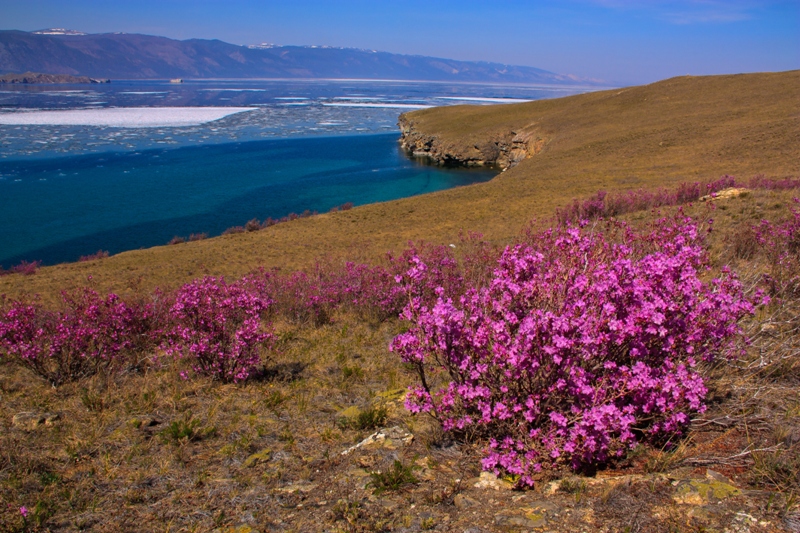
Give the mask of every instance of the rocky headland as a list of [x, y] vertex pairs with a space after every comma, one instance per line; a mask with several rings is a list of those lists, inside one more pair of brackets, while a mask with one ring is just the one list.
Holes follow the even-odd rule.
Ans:
[[472, 143], [464, 139], [451, 140], [419, 128], [414, 118], [406, 113], [400, 116], [398, 124], [401, 130], [401, 146], [413, 157], [430, 159], [434, 164], [446, 166], [496, 166], [503, 170], [514, 167], [523, 160], [536, 155], [544, 149], [548, 141], [535, 125], [504, 131], [499, 131]]

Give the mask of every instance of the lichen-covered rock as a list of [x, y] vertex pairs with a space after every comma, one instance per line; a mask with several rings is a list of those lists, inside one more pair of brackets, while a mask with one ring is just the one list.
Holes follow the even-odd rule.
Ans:
[[398, 426], [393, 427], [380, 430], [372, 434], [357, 444], [343, 451], [340, 455], [347, 455], [360, 448], [383, 448], [393, 450], [410, 445], [414, 438], [413, 434], [409, 433]]
[[269, 461], [272, 457], [272, 451], [269, 449], [265, 449], [251, 455], [243, 462], [243, 466], [247, 468], [251, 468], [259, 464], [265, 463]]
[[216, 529], [211, 532], [213, 533], [257, 533], [259, 532], [248, 525], [244, 524], [242, 525], [225, 527]]
[[513, 484], [510, 482], [499, 478], [494, 474], [490, 472], [481, 472], [480, 476], [473, 481], [473, 486], [476, 488], [498, 490], [509, 490], [513, 489]]
[[734, 486], [728, 483], [714, 479], [705, 479], [707, 480], [694, 479], [679, 482], [673, 497], [675, 503], [691, 505], [705, 505], [711, 503], [716, 503], [741, 494], [740, 490]]
[[46, 426], [53, 426], [60, 418], [60, 414], [45, 412], [46, 413], [26, 412], [16, 414], [12, 418], [12, 426], [16, 428], [23, 429], [28, 431], [33, 430], [43, 425]]
[[507, 530], [524, 529], [537, 529], [547, 527], [547, 519], [544, 513], [528, 512], [521, 514], [515, 514], [510, 511], [504, 511], [494, 516], [494, 524]]

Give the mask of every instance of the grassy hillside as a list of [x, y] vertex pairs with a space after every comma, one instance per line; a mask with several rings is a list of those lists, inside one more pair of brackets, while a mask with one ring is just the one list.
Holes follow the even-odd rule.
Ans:
[[303, 267], [324, 254], [366, 259], [403, 246], [411, 239], [453, 243], [460, 230], [482, 232], [490, 241], [501, 242], [516, 234], [521, 226], [534, 217], [550, 217], [556, 207], [603, 188], [610, 190], [665, 186], [684, 181], [709, 180], [727, 173], [744, 179], [760, 173], [772, 178], [800, 174], [800, 71], [779, 73], [675, 78], [649, 85], [506, 106], [456, 106], [418, 111], [406, 115], [419, 131], [436, 136], [465, 151], [488, 140], [513, 136], [510, 132], [532, 127], [547, 141], [542, 151], [487, 183], [300, 220], [252, 233], [219, 237], [205, 241], [127, 252], [100, 261], [43, 268], [35, 277], [8, 276], [0, 279], [0, 293], [49, 292], [66, 285], [81, 284], [89, 274], [100, 287], [124, 292], [132, 282], [146, 287], [175, 286], [204, 273], [236, 277], [257, 266]]
[[[687, 431], [649, 440], [594, 469], [573, 470], [566, 462], [536, 475], [532, 490], [511, 491], [513, 479], [480, 472], [488, 438], [481, 430], [447, 433], [428, 414], [412, 414], [402, 406], [407, 386], [419, 384], [418, 366], [389, 351], [389, 344], [415, 323], [396, 319], [397, 305], [411, 300], [402, 290], [391, 313], [379, 314], [396, 285], [394, 275], [357, 277], [351, 285], [332, 276], [326, 289], [314, 290], [315, 276], [251, 279], [227, 312], [176, 333], [197, 290], [150, 292], [155, 286], [174, 287], [209, 273], [237, 277], [257, 266], [303, 267], [320, 257], [369, 262], [389, 249], [401, 250], [409, 239], [458, 244], [429, 250], [422, 258], [433, 266], [419, 296], [431, 304], [438, 285], [454, 293], [486, 283], [499, 269], [494, 246], [460, 245], [459, 230], [480, 230], [496, 245], [515, 239], [557, 254], [539, 271], [556, 279], [542, 306], [557, 313], [561, 306], [546, 299], [575, 290], [589, 263], [604, 266], [613, 248], [561, 248], [536, 232], [519, 235], [530, 218], [551, 225], [555, 209], [597, 192], [668, 186], [689, 180], [712, 180], [721, 174], [799, 176], [798, 72], [791, 73], [669, 80], [649, 86], [513, 106], [434, 109], [407, 115], [417, 130], [468, 156], [527, 128], [546, 141], [542, 150], [485, 184], [292, 221], [254, 232], [125, 253], [94, 261], [43, 268], [33, 276], [11, 275], [0, 278], [0, 294], [41, 293], [46, 304], [30, 315], [0, 298], [0, 530], [14, 532], [131, 531], [297, 532], [468, 531], [748, 531], [756, 533], [795, 531], [800, 523], [800, 406], [796, 393], [800, 378], [800, 213], [793, 213], [800, 180], [786, 180], [782, 186], [729, 190], [713, 201], [681, 206], [698, 226], [687, 225], [673, 203], [664, 202], [659, 213], [645, 209], [625, 211], [630, 236], [600, 221], [582, 230], [587, 238], [630, 239], [631, 251], [675, 250], [700, 262], [659, 261], [641, 272], [656, 276], [680, 263], [679, 282], [654, 284], [671, 295], [669, 338], [695, 326], [706, 332], [673, 353], [677, 363], [706, 346], [735, 318], [751, 342], [700, 361], [695, 369], [705, 382], [707, 411], [692, 410]], [[258, 351], [249, 379], [231, 383], [197, 367], [177, 336], [197, 340], [206, 327], [230, 324], [248, 304], [248, 296], [275, 299], [256, 327], [268, 327], [275, 337]], [[108, 306], [90, 298], [78, 313], [55, 316], [48, 309], [59, 289], [85, 285], [90, 274], [95, 289], [125, 292], [134, 321], [111, 299]], [[699, 301], [737, 302], [744, 295], [758, 304], [754, 313], [680, 315]], [[601, 267], [594, 298], [565, 321], [609, 311], [602, 300], [616, 293]], [[682, 296], [686, 279], [714, 288], [699, 300]], [[633, 369], [625, 343], [607, 342], [608, 352]], [[584, 337], [586, 328], [572, 325], [568, 331], [542, 327], [541, 335]], [[427, 367], [433, 387], [445, 386], [451, 375]], [[567, 369], [613, 369], [591, 357]], [[122, 320], [97, 330], [96, 311]], [[652, 300], [644, 297], [622, 299], [621, 312]], [[591, 382], [598, 390], [626, 394], [600, 378]], [[668, 341], [643, 334], [654, 354]], [[89, 350], [110, 349], [120, 347], [118, 356], [89, 356]], [[63, 374], [49, 373], [55, 360], [73, 364]], [[654, 314], [637, 321], [643, 332], [657, 321]], [[331, 275], [345, 273], [336, 259], [325, 266]], [[667, 398], [692, 380], [680, 379], [664, 394]], [[676, 246], [678, 239], [692, 235], [697, 247]], [[632, 386], [633, 397], [660, 390]], [[729, 268], [740, 277], [742, 293], [726, 272]], [[385, 262], [407, 272], [407, 261]], [[646, 430], [651, 411], [643, 411], [641, 422]], [[560, 397], [556, 386], [542, 402]], [[657, 219], [662, 216], [681, 222], [679, 227]], [[325, 303], [327, 289], [341, 297]], [[648, 284], [641, 274], [630, 287]], [[50, 361], [35, 354], [55, 352]]]

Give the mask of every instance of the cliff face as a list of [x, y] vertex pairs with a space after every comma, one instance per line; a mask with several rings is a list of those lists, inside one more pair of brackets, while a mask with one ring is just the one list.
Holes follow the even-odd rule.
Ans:
[[535, 124], [522, 128], [491, 134], [473, 143], [465, 139], [457, 140], [445, 140], [437, 134], [421, 131], [407, 113], [399, 117], [398, 124], [401, 130], [401, 145], [412, 157], [428, 158], [436, 164], [446, 166], [496, 166], [504, 170], [513, 167], [523, 160], [537, 154], [543, 149], [547, 142]]

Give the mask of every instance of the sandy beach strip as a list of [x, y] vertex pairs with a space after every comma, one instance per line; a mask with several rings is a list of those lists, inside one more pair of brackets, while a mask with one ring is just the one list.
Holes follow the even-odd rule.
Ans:
[[43, 110], [0, 113], [0, 125], [75, 125], [126, 128], [169, 127], [193, 126], [221, 119], [227, 116], [256, 109], [252, 107], [132, 107], [126, 108], [81, 109], [77, 110]]

